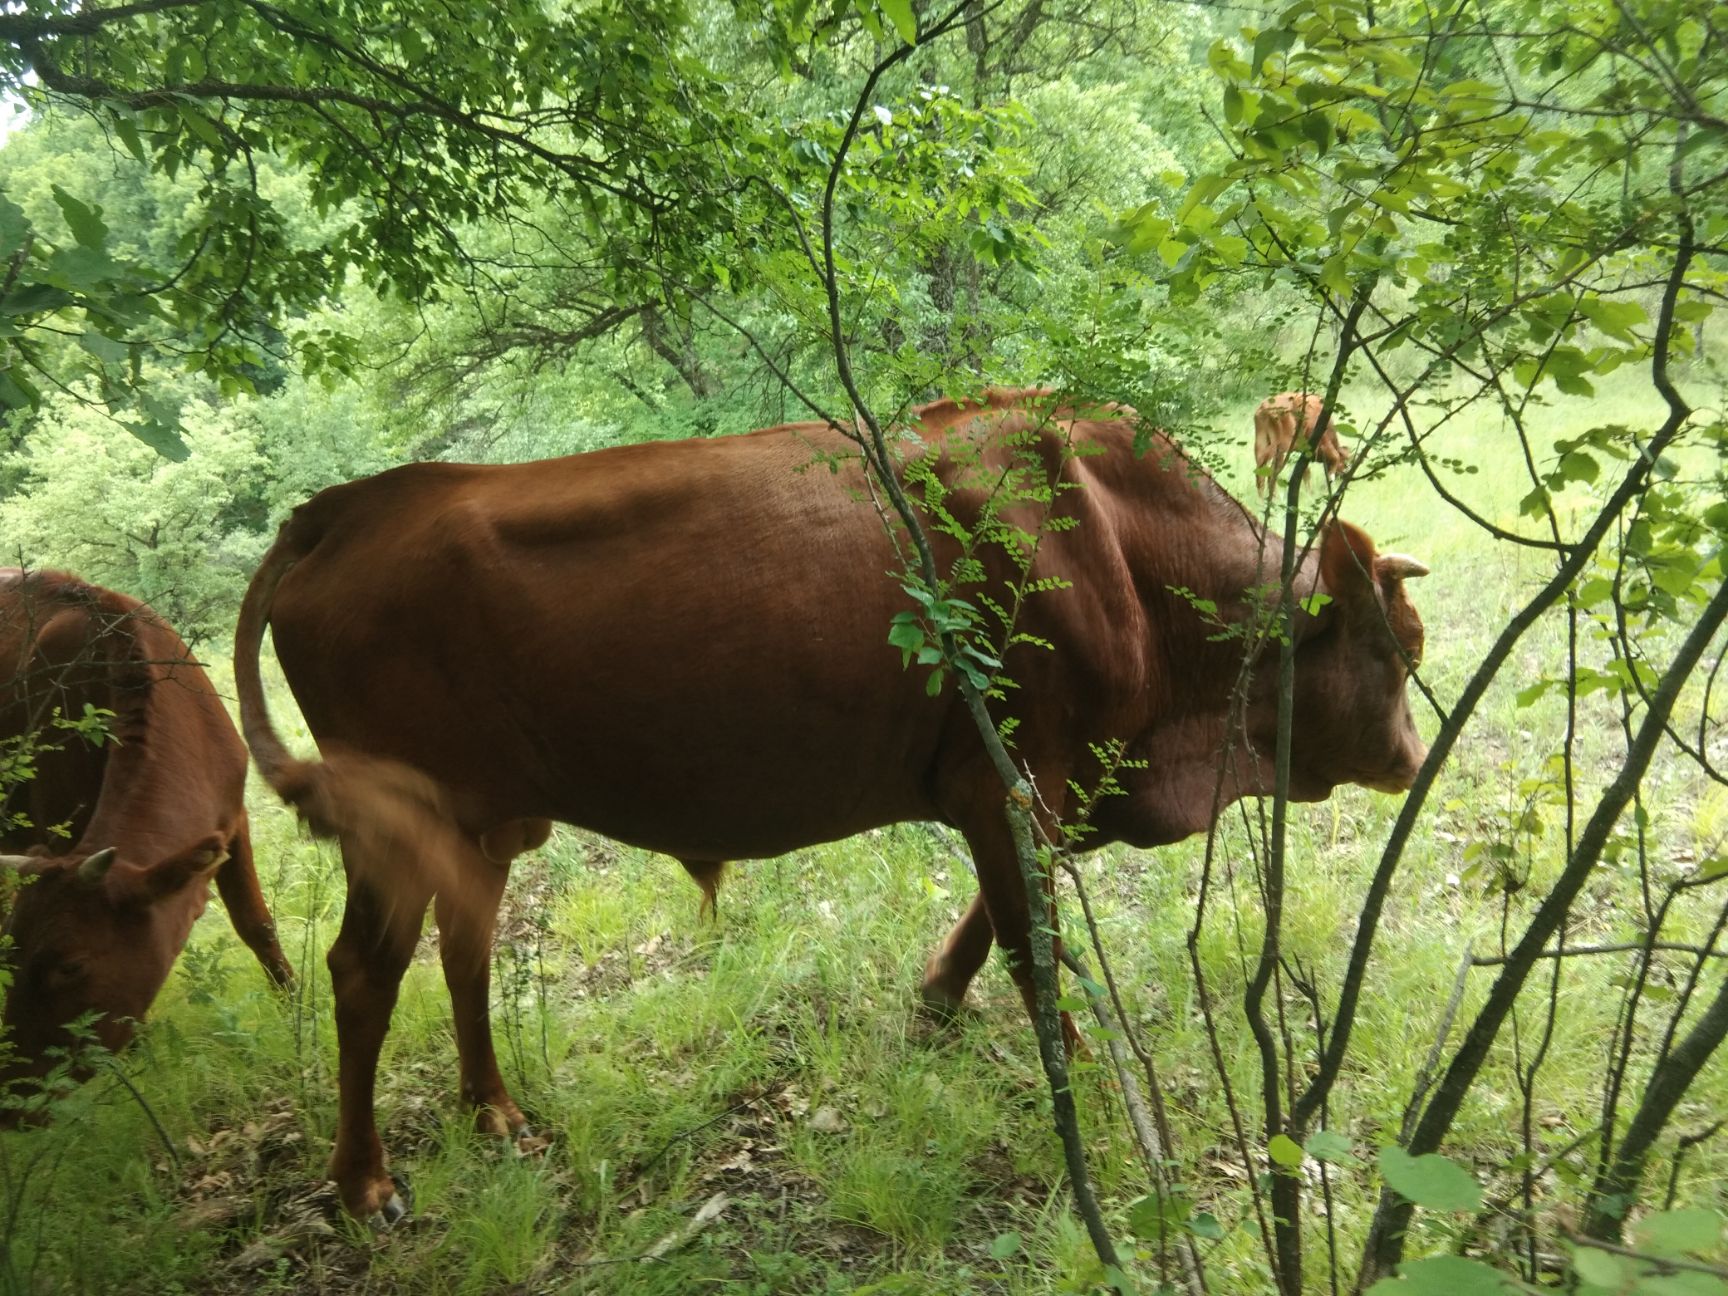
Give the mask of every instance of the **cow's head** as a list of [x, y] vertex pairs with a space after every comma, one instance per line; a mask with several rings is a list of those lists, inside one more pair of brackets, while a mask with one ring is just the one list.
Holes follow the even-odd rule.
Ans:
[[0, 864], [18, 873], [17, 893], [3, 927], [11, 945], [4, 956], [11, 978], [3, 1013], [9, 1059], [0, 1069], [0, 1083], [46, 1074], [73, 1040], [72, 1023], [89, 1016], [95, 1040], [110, 1051], [122, 1049], [163, 984], [204, 902], [207, 878], [227, 858], [220, 839], [215, 836], [144, 867], [120, 857], [114, 848], [65, 856], [0, 857]]
[[1355, 783], [1389, 793], [1409, 789], [1427, 752], [1410, 713], [1406, 692], [1410, 669], [1422, 660], [1424, 625], [1404, 590], [1405, 579], [1427, 574], [1426, 566], [1400, 554], [1377, 554], [1369, 536], [1349, 523], [1337, 520], [1326, 529], [1318, 556], [1319, 591], [1329, 600], [1299, 627], [1292, 739], [1291, 796], [1300, 800], [1322, 800], [1338, 784]]

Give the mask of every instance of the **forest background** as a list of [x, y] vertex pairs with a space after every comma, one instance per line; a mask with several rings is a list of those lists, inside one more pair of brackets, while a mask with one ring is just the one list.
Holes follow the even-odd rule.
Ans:
[[[149, 0], [111, 8], [18, 4], [0, 13], [0, 75], [17, 118], [0, 150], [0, 559], [63, 567], [153, 602], [208, 660], [222, 661], [240, 590], [284, 512], [322, 486], [415, 458], [518, 461], [652, 438], [722, 435], [827, 410], [887, 423], [910, 402], [1002, 382], [1130, 403], [1250, 500], [1249, 412], [1275, 390], [1323, 391], [1358, 462], [1338, 493], [1278, 491], [1267, 513], [1294, 540], [1333, 507], [1436, 569], [1415, 594], [1430, 627], [1417, 711], [1436, 752], [1407, 801], [1345, 790], [1325, 806], [1252, 809], [1182, 848], [1079, 855], [1063, 873], [1069, 942], [1114, 982], [1073, 1085], [1108, 1251], [1075, 1215], [1036, 1052], [1006, 978], [991, 974], [980, 1019], [931, 1039], [909, 1011], [919, 960], [973, 886], [953, 838], [913, 826], [738, 869], [711, 927], [674, 865], [571, 832], [517, 872], [496, 959], [511, 1084], [553, 1141], [523, 1161], [476, 1142], [449, 1100], [447, 1011], [430, 964], [413, 970], [385, 1062], [384, 1133], [417, 1190], [414, 1223], [380, 1235], [335, 1215], [318, 1184], [333, 1113], [333, 1044], [320, 957], [341, 913], [340, 867], [263, 794], [253, 796], [266, 889], [303, 968], [294, 999], [272, 996], [218, 920], [203, 922], [138, 1049], [49, 1128], [0, 1138], [6, 1291], [791, 1291], [1418, 1290], [1720, 1291], [1728, 1094], [1721, 716], [1722, 357], [1714, 325], [1728, 240], [1728, 27], [1709, 3], [1461, 4], [863, 3], [387, 5]], [[988, 637], [976, 626], [939, 650], [949, 667]]]

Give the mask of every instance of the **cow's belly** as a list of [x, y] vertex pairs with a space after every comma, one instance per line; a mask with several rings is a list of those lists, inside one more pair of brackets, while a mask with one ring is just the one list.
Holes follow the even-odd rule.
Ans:
[[698, 697], [669, 690], [630, 710], [604, 706], [608, 694], [546, 701], [532, 717], [512, 708], [479, 715], [472, 707], [423, 704], [417, 708], [307, 715], [318, 741], [400, 759], [432, 775], [455, 794], [463, 818], [476, 830], [510, 818], [542, 817], [580, 826], [641, 847], [683, 857], [719, 859], [767, 856], [892, 822], [936, 816], [927, 789], [931, 745], [858, 716], [849, 723], [816, 723], [811, 706], [793, 706], [784, 698], [758, 697], [754, 716], [700, 707]]

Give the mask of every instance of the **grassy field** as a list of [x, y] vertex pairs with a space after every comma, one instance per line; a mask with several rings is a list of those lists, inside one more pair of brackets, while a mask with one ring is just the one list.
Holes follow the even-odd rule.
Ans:
[[[268, 793], [252, 789], [260, 873], [302, 980], [293, 997], [275, 995], [213, 907], [120, 1070], [69, 1097], [55, 1126], [0, 1137], [0, 1292], [1039, 1293], [1086, 1290], [1094, 1261], [1067, 1199], [1036, 1050], [1008, 978], [993, 964], [975, 989], [980, 1013], [955, 1032], [932, 1032], [911, 1011], [922, 963], [975, 886], [956, 837], [908, 825], [732, 870], [716, 925], [697, 922], [697, 893], [675, 863], [568, 830], [518, 867], [507, 897], [496, 961], [495, 1019], [506, 1078], [548, 1145], [521, 1158], [474, 1137], [455, 1103], [455, 1049], [431, 936], [407, 979], [381, 1069], [380, 1118], [386, 1145], [415, 1193], [410, 1220], [385, 1232], [342, 1218], [321, 1178], [334, 1120], [335, 1043], [323, 957], [340, 917], [343, 884], [335, 851], [309, 841]], [[1471, 842], [1512, 842], [1531, 877], [1511, 903], [1513, 932], [1560, 863], [1558, 820], [1533, 841], [1509, 830], [1561, 728], [1557, 705], [1517, 709], [1512, 695], [1563, 661], [1559, 621], [1531, 638], [1457, 750], [1408, 853], [1388, 908], [1347, 1072], [1326, 1119], [1364, 1162], [1332, 1174], [1333, 1216], [1349, 1266], [1380, 1186], [1371, 1157], [1393, 1134], [1466, 952], [1499, 948], [1503, 897], [1465, 866]], [[1200, 842], [1153, 852], [1108, 847], [1084, 862], [1104, 937], [1171, 1104], [1177, 1176], [1224, 1234], [1204, 1244], [1214, 1292], [1267, 1291], [1241, 1164], [1201, 1022], [1186, 946], [1199, 876]], [[1494, 543], [1404, 470], [1353, 492], [1345, 515], [1435, 569], [1413, 592], [1429, 628], [1425, 679], [1450, 701], [1513, 609], [1547, 571], [1542, 555]], [[1330, 997], [1396, 800], [1353, 788], [1293, 813], [1288, 946]], [[1624, 960], [1569, 961], [1559, 984], [1560, 1024], [1535, 1097], [1540, 1147], [1557, 1151], [1593, 1126]], [[1234, 815], [1221, 838], [1224, 870], [1199, 947], [1219, 1015], [1222, 1058], [1252, 1124], [1259, 1063], [1238, 1007], [1259, 920], [1246, 831]], [[1649, 846], [1658, 874], [1720, 849], [1728, 795], [1672, 763], [1651, 777]], [[1147, 1189], [1109, 1073], [1082, 1063], [1076, 1082], [1098, 1187], [1122, 1238], [1128, 1203]], [[1510, 1026], [1448, 1149], [1489, 1183], [1519, 1149]], [[1513, 526], [1526, 485], [1503, 428], [1479, 417], [1449, 435], [1444, 452], [1484, 465], [1457, 487], [1491, 521]], [[1578, 904], [1570, 943], [1623, 940], [1634, 930], [1636, 879], [1628, 862], [1604, 868]], [[1648, 427], [1660, 413], [1631, 385], [1547, 412], [1553, 431], [1613, 420]], [[1597, 698], [1579, 742], [1585, 792], [1611, 776], [1619, 735], [1614, 711]], [[1728, 1159], [1717, 1140], [1698, 1148], [1680, 1176], [1680, 1200], [1723, 1208]], [[1718, 1060], [1680, 1114], [1688, 1132], [1728, 1113], [1728, 1069]], [[1569, 1178], [1590, 1163], [1576, 1152], [1542, 1178], [1544, 1198], [1578, 1200]], [[1413, 1254], [1444, 1250], [1458, 1221], [1422, 1215]], [[1540, 1024], [1546, 977], [1520, 1010], [1519, 1047]], [[1480, 1001], [1491, 973], [1472, 972], [1463, 1011]], [[1226, 424], [1248, 438], [1245, 408]]]

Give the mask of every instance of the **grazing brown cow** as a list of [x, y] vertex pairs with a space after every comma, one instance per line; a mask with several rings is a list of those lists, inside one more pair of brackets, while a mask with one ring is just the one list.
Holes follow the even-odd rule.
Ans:
[[[1307, 435], [1320, 425], [1323, 401], [1320, 396], [1295, 392], [1284, 392], [1266, 399], [1254, 412], [1257, 488], [1268, 496], [1273, 492], [1278, 474], [1287, 458], [1294, 452], [1299, 435]], [[1338, 439], [1334, 422], [1329, 416], [1313, 443], [1313, 457], [1323, 464], [1329, 482], [1346, 471], [1349, 459]]]
[[[234, 648], [243, 731], [267, 780], [319, 830], [340, 836], [350, 885], [342, 929], [330, 953], [340, 1047], [340, 1116], [330, 1171], [349, 1211], [401, 1213], [372, 1113], [376, 1059], [428, 899], [434, 899], [460, 1054], [461, 1091], [485, 1130], [519, 1133], [524, 1119], [499, 1078], [488, 1025], [487, 951], [509, 860], [561, 820], [688, 861], [697, 880], [718, 878], [718, 860], [769, 856], [898, 821], [938, 820], [962, 832], [975, 858], [981, 893], [928, 964], [921, 994], [934, 1010], [957, 1008], [994, 940], [1011, 953], [1014, 979], [1029, 997], [1029, 911], [1004, 816], [1004, 790], [953, 687], [934, 697], [886, 638], [894, 614], [908, 607], [894, 545], [869, 497], [853, 446], [834, 430], [808, 423], [733, 437], [637, 445], [519, 466], [410, 465], [324, 491], [292, 514], [247, 590]], [[1030, 573], [1072, 585], [1026, 598], [1015, 629], [1048, 642], [1007, 652], [1015, 756], [1029, 768], [1049, 822], [1101, 774], [1094, 745], [1116, 737], [1147, 767], [1119, 771], [1127, 795], [1102, 798], [1087, 842], [1169, 843], [1208, 826], [1219, 804], [1269, 788], [1276, 722], [1275, 669], [1254, 671], [1242, 709], [1230, 707], [1242, 655], [1188, 599], [1209, 599], [1239, 623], [1276, 552], [1254, 518], [1161, 437], [1137, 457], [1130, 411], [1077, 414], [1042, 392], [1001, 392], [971, 406], [943, 400], [916, 411], [910, 443], [951, 486], [945, 504], [957, 516], [977, 516], [979, 481], [1001, 482], [1010, 441], [1037, 471], [1083, 489], [1055, 490], [1055, 513], [1072, 523], [1046, 528]], [[1421, 624], [1401, 585], [1420, 565], [1376, 550], [1362, 531], [1339, 522], [1301, 565], [1300, 588], [1332, 596], [1300, 621], [1291, 795], [1311, 801], [1350, 781], [1393, 792], [1408, 787], [1424, 754], [1404, 697], [1408, 661], [1421, 653]], [[295, 760], [270, 728], [257, 662], [265, 625], [325, 762]], [[999, 548], [979, 551], [996, 596], [1016, 570]], [[955, 543], [935, 534], [942, 562], [956, 558]]]
[[[247, 755], [228, 714], [179, 636], [139, 601], [58, 572], [0, 568], [0, 742], [34, 744], [34, 777], [1, 791], [0, 847], [32, 852], [0, 859], [23, 876], [5, 923], [13, 980], [2, 1015], [14, 1056], [0, 1072], [2, 1080], [43, 1074], [55, 1063], [51, 1050], [68, 1044], [67, 1024], [95, 1012], [95, 1038], [112, 1051], [124, 1046], [161, 987], [206, 902], [212, 875], [237, 930], [278, 985], [292, 980], [255, 875], [243, 799]], [[102, 745], [53, 726], [53, 718], [80, 719], [88, 706], [113, 712]]]

